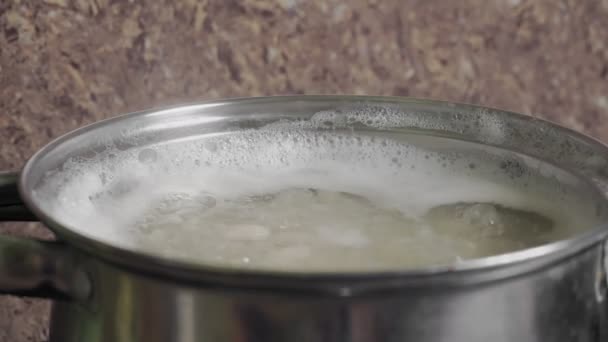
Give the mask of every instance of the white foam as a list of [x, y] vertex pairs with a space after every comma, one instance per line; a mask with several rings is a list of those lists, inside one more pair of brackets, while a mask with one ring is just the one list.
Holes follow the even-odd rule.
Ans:
[[[51, 173], [35, 194], [52, 214], [63, 219], [62, 223], [92, 237], [117, 245], [133, 246], [135, 239], [128, 231], [154, 205], [169, 195], [192, 198], [204, 194], [219, 200], [233, 199], [246, 196], [274, 193], [293, 188], [312, 188], [360, 195], [386, 207], [397, 209], [410, 218], [419, 217], [438, 205], [460, 202], [488, 202], [531, 211], [578, 226], [581, 217], [592, 216], [591, 199], [573, 196], [574, 191], [556, 181], [558, 176], [561, 182], [568, 177], [557, 171], [548, 171], [536, 161], [523, 159], [502, 151], [493, 156], [486, 153], [469, 151], [455, 143], [432, 148], [416, 143], [417, 139], [401, 140], [380, 137], [345, 129], [357, 123], [376, 128], [396, 127], [409, 124], [404, 116], [390, 110], [379, 112], [370, 110], [350, 113], [320, 112], [309, 121], [273, 124], [261, 129], [244, 131], [232, 134], [198, 137], [122, 151], [110, 149], [90, 159], [69, 160], [61, 171]], [[355, 233], [337, 238], [342, 242], [365, 245], [365, 239]], [[243, 235], [254, 240], [266, 238], [264, 227], [258, 227]], [[507, 159], [519, 166], [515, 175], [502, 164]], [[492, 128], [496, 136], [501, 128], [490, 122], [484, 125]], [[303, 248], [285, 251], [304, 255]], [[564, 215], [567, 209], [569, 213], [576, 211], [581, 215]], [[544, 176], [538, 176], [541, 167]]]

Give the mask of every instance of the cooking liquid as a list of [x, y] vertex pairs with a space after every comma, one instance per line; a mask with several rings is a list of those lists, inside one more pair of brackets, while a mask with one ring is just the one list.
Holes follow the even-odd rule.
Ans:
[[36, 194], [70, 227], [83, 227], [82, 233], [112, 244], [167, 258], [211, 265], [253, 269], [301, 271], [359, 271], [407, 269], [458, 263], [466, 260], [515, 251], [570, 237], [597, 224], [602, 219], [592, 190], [583, 188], [576, 177], [541, 161], [507, 151], [452, 139], [404, 133], [384, 135], [346, 130], [312, 131], [306, 127], [275, 127], [220, 135], [195, 137], [131, 150], [102, 152], [93, 160], [73, 160], [64, 166], [65, 171], [54, 174]]
[[374, 269], [427, 266], [504, 253], [542, 244], [554, 240], [559, 229], [552, 220], [540, 215], [487, 203], [458, 204], [438, 207], [419, 217], [410, 217], [395, 208], [386, 207], [364, 197], [348, 193], [312, 189], [288, 189], [280, 192], [241, 197], [227, 200], [215, 198], [212, 194], [201, 193], [197, 196], [176, 196], [158, 203], [136, 226], [140, 244], [144, 248], [190, 260], [202, 260], [235, 266], [276, 269], [343, 270]]

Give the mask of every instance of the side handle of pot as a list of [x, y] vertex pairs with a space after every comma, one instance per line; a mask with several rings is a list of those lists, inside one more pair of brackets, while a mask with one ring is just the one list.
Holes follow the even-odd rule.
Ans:
[[[60, 299], [82, 299], [88, 297], [90, 290], [90, 283], [87, 275], [77, 264], [77, 258], [61, 242], [36, 240], [27, 238], [0, 235], [0, 293], [27, 296]], [[36, 217], [28, 210], [22, 202], [17, 187], [18, 173], [0, 173], [0, 221], [37, 221]]]

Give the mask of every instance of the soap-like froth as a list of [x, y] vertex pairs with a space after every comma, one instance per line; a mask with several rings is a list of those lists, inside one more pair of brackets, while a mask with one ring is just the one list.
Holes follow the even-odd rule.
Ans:
[[[70, 159], [60, 170], [50, 174], [34, 194], [60, 222], [88, 236], [123, 247], [139, 248], [138, 223], [161, 202], [173, 198], [199, 198], [203, 206], [216, 202], [305, 188], [360, 196], [383, 208], [397, 210], [408, 219], [417, 220], [438, 206], [456, 203], [490, 203], [538, 213], [560, 223], [556, 238], [568, 237], [577, 229], [593, 224], [595, 216], [592, 198], [575, 192], [568, 174], [535, 160], [499, 150], [491, 150], [478, 146], [435, 138], [439, 143], [428, 143], [429, 138], [415, 134], [391, 134], [383, 136], [371, 131], [348, 129], [357, 122], [373, 128], [393, 127], [405, 124], [401, 115], [387, 111], [373, 116], [360, 112], [346, 116], [333, 112], [321, 112], [308, 121], [274, 124], [261, 129], [213, 135], [197, 136], [124, 151], [109, 149], [89, 159]], [[234, 227], [234, 234], [250, 234], [252, 240], [264, 239], [269, 232], [262, 226], [242, 226]], [[307, 255], [306, 246], [292, 246], [281, 253], [288, 255]], [[364, 245], [356, 232], [342, 236], [345, 242]], [[499, 136], [501, 127], [486, 123]], [[177, 221], [173, 234], [182, 234]]]

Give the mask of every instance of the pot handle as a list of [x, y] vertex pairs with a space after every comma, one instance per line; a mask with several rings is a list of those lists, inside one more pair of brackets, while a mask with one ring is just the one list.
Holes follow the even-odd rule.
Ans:
[[[0, 293], [27, 296], [60, 299], [83, 299], [89, 296], [90, 284], [87, 274], [77, 265], [77, 259], [62, 242], [46, 241], [2, 235], [0, 235]], [[3, 172], [0, 176], [0, 221], [10, 221], [17, 222], [38, 221], [36, 217], [27, 209], [21, 200], [17, 186], [19, 173]]]
[[29, 221], [38, 221], [38, 219], [26, 208], [21, 200], [17, 185], [19, 176], [19, 174], [14, 172], [0, 172], [0, 221], [26, 222]]

